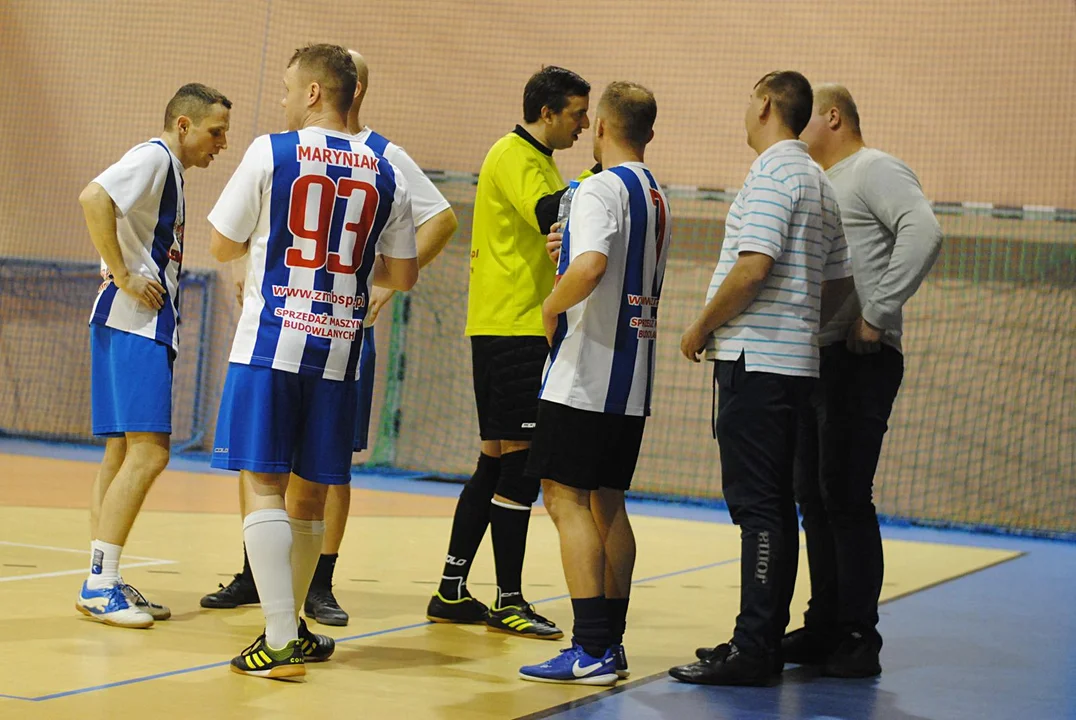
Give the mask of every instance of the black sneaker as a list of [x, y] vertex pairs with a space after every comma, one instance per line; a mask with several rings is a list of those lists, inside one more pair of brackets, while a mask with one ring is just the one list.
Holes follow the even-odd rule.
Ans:
[[624, 645], [620, 644], [611, 648], [614, 658], [615, 670], [619, 680], [628, 679], [631, 675], [629, 668]]
[[347, 626], [349, 621], [349, 614], [340, 607], [330, 587], [310, 587], [304, 605], [304, 613], [306, 617], [315, 620], [319, 623], [332, 626]]
[[488, 631], [500, 632], [523, 637], [546, 640], [559, 640], [565, 635], [553, 622], [535, 612], [532, 605], [524, 603], [500, 608], [490, 607], [486, 621]]
[[879, 659], [881, 644], [879, 640], [858, 631], [854, 631], [844, 639], [828, 658], [822, 668], [822, 674], [829, 677], [844, 678], [869, 678], [879, 676], [882, 670]]
[[823, 665], [837, 646], [839, 638], [832, 634], [819, 632], [805, 627], [786, 634], [781, 641], [781, 648], [786, 662], [801, 665]]
[[266, 678], [281, 679], [302, 677], [306, 674], [303, 654], [299, 640], [289, 641], [285, 647], [279, 650], [273, 650], [267, 645], [264, 633], [231, 661], [231, 670], [236, 673]]
[[743, 653], [734, 643], [725, 643], [714, 648], [707, 658], [691, 664], [670, 668], [669, 673], [673, 678], [685, 683], [727, 686], [765, 686], [771, 684], [774, 663], [767, 655]]
[[433, 622], [438, 623], [480, 624], [485, 622], [489, 612], [488, 608], [477, 599], [469, 595], [464, 596], [457, 600], [448, 600], [438, 591], [429, 601], [426, 612], [427, 619]]
[[252, 577], [241, 574], [236, 574], [227, 587], [221, 584], [218, 591], [208, 594], [201, 599], [200, 604], [202, 608], [217, 609], [229, 609], [248, 604], [256, 604], [260, 602], [257, 589]]
[[297, 631], [299, 644], [306, 662], [323, 662], [329, 659], [335, 651], [335, 642], [333, 638], [310, 631], [304, 619], [300, 617]]

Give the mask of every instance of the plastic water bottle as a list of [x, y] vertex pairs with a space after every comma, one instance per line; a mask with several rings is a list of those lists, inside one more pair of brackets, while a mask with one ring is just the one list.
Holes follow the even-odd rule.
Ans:
[[572, 180], [562, 196], [560, 201], [558, 213], [558, 223], [561, 223], [560, 230], [562, 233], [569, 217], [572, 199], [579, 185], [579, 181]]
[[[560, 202], [558, 212], [558, 223], [560, 223], [559, 232], [563, 233], [565, 229], [570, 213], [571, 205], [573, 197], [579, 185], [578, 181], [572, 180], [562, 196]], [[562, 246], [554, 278], [554, 285], [559, 282], [560, 278], [567, 269], [568, 261], [568, 255]]]

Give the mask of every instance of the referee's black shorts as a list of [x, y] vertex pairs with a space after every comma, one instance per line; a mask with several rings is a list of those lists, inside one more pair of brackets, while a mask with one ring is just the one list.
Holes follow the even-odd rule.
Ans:
[[532, 442], [525, 473], [526, 478], [547, 479], [578, 489], [595, 491], [602, 487], [626, 492], [630, 487], [639, 456], [645, 423], [645, 417], [587, 411], [543, 400], [539, 402], [538, 423]]
[[536, 425], [538, 412], [538, 398], [543, 372], [549, 349], [546, 339], [540, 336], [472, 336], [472, 352], [473, 383], [481, 437], [483, 441], [502, 440], [530, 441]]

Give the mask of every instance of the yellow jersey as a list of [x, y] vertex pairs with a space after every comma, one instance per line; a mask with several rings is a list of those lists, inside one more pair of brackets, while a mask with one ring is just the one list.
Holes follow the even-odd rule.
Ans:
[[552, 150], [544, 147], [518, 125], [516, 130], [499, 139], [488, 152], [480, 170], [473, 214], [466, 336], [544, 336], [541, 314], [541, 304], [552, 290], [555, 270], [545, 251], [546, 235], [540, 231], [536, 211], [538, 200], [566, 186], [552, 157]]

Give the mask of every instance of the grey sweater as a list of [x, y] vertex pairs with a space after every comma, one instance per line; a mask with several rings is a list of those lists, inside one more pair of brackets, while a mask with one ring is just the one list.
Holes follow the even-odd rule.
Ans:
[[864, 148], [832, 166], [826, 171], [836, 191], [846, 239], [851, 253], [856, 292], [849, 297], [834, 317], [819, 333], [819, 345], [824, 346], [843, 340], [860, 313], [869, 324], [884, 329], [883, 342], [902, 352], [902, 306], [916, 291], [929, 272], [939, 253], [942, 238], [940, 227], [913, 171], [897, 158], [872, 148]]

